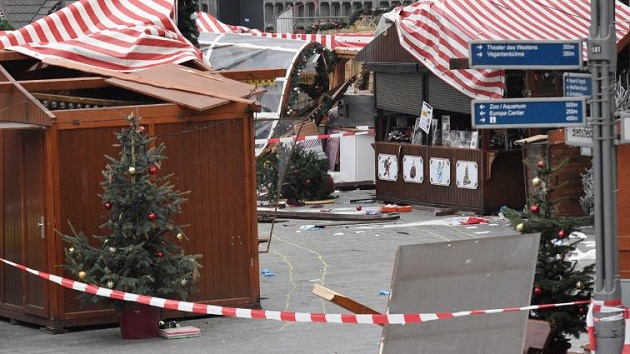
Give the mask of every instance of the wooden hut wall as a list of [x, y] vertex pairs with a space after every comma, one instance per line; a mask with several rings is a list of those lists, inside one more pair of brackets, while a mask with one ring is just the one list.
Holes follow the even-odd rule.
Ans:
[[[256, 263], [254, 253], [257, 246], [257, 240], [252, 240], [252, 230], [251, 223], [246, 222], [251, 216], [252, 205], [250, 199], [252, 194], [245, 192], [252, 190], [251, 170], [246, 166], [254, 152], [247, 151], [238, 137], [242, 137], [243, 120], [231, 120], [161, 125], [156, 126], [156, 133], [166, 145], [169, 159], [164, 162], [162, 173], [174, 173], [173, 183], [181, 190], [190, 190], [191, 194], [187, 196], [187, 201], [183, 206], [183, 213], [177, 217], [179, 224], [191, 225], [184, 230], [190, 238], [189, 245], [184, 245], [190, 253], [194, 250], [204, 250], [202, 277], [196, 286], [199, 291], [192, 293], [192, 299], [197, 301], [222, 300], [226, 302], [251, 305], [256, 299], [256, 289], [252, 289], [250, 264]], [[246, 182], [243, 176], [249, 176]]]
[[[520, 183], [515, 184], [514, 181], [522, 180], [522, 163], [519, 150], [489, 151], [478, 149], [463, 149], [447, 147], [381, 142], [375, 142], [375, 154], [378, 162], [379, 154], [396, 156], [397, 170], [398, 172], [394, 180], [376, 178], [376, 198], [385, 202], [410, 203], [415, 203], [419, 202], [430, 205], [454, 207], [461, 209], [483, 212], [494, 212], [504, 205], [514, 208], [521, 208], [524, 204], [524, 185]], [[422, 158], [422, 169], [415, 173], [422, 173], [423, 179], [421, 183], [404, 179], [404, 158]], [[430, 168], [432, 158], [442, 161], [449, 161], [448, 183], [442, 184], [433, 183]], [[458, 178], [457, 167], [459, 163], [477, 167], [469, 171], [471, 180], [477, 182], [476, 186], [466, 186], [457, 184]], [[513, 195], [508, 200], [505, 195]]]
[[376, 37], [356, 55], [355, 60], [360, 62], [387, 63], [418, 63], [418, 60], [414, 57], [400, 45], [397, 33], [395, 26], [391, 26], [382, 34]]
[[[432, 147], [420, 145], [389, 143], [380, 142], [375, 145], [377, 154], [388, 154], [397, 156], [399, 165], [398, 169], [399, 173], [395, 181], [377, 179], [376, 184], [377, 199], [386, 201], [412, 203], [420, 201], [425, 204], [461, 207], [473, 210], [484, 210], [483, 191], [484, 185], [480, 183], [476, 189], [464, 189], [457, 186], [455, 165], [457, 161], [471, 161], [476, 163], [480, 172], [484, 166], [484, 151], [476, 149], [456, 149], [445, 147]], [[447, 186], [431, 184], [429, 163], [432, 158], [448, 159], [451, 163], [448, 178], [450, 182]], [[423, 169], [416, 173], [422, 173], [424, 177], [422, 183], [406, 182], [403, 177], [403, 167], [402, 162], [405, 156], [421, 157], [423, 161]], [[479, 182], [481, 182], [481, 175], [479, 175]]]
[[[167, 160], [161, 166], [160, 174], [175, 173], [171, 180], [177, 190], [191, 191], [182, 207], [182, 213], [174, 216], [176, 223], [189, 226], [184, 229], [190, 241], [182, 241], [182, 246], [188, 254], [202, 254], [201, 262], [203, 267], [196, 291], [191, 294], [190, 300], [231, 306], [260, 307], [255, 198], [255, 183], [252, 118], [250, 114], [223, 107], [204, 113], [194, 113], [169, 104], [164, 106], [135, 110], [142, 118], [141, 123], [147, 125], [149, 133], [165, 143]], [[117, 141], [114, 134], [129, 123], [123, 117], [130, 113], [121, 109], [105, 109], [94, 115], [86, 115], [70, 111], [59, 113], [58, 150], [59, 211], [57, 227], [64, 232], [70, 232], [67, 221], [71, 221], [76, 229], [88, 235], [106, 233], [97, 226], [103, 223], [105, 210], [98, 195], [101, 191], [102, 171], [106, 163], [104, 153], [118, 158], [118, 150], [111, 145]], [[60, 317], [65, 320], [64, 324], [85, 324], [101, 322], [112, 322], [110, 318], [96, 312], [96, 308], [82, 308], [76, 299], [77, 293], [61, 288]], [[56, 245], [56, 263], [63, 263], [63, 244], [59, 240]], [[78, 126], [75, 118], [84, 119]], [[183, 121], [177, 118], [183, 116], [190, 120]], [[105, 121], [107, 115], [112, 118]]]
[[[121, 127], [110, 127], [108, 128], [100, 128], [64, 130], [58, 132], [59, 141], [58, 145], [59, 161], [58, 169], [60, 185], [60, 215], [58, 228], [62, 233], [71, 234], [69, 223], [79, 232], [83, 232], [88, 238], [93, 235], [103, 235], [106, 231], [98, 227], [106, 221], [103, 216], [106, 211], [99, 196], [102, 191], [100, 184], [103, 180], [101, 172], [106, 165], [105, 154], [118, 158], [118, 152], [112, 145], [117, 142], [114, 135]], [[75, 298], [80, 294], [75, 291], [64, 289], [64, 302], [67, 318], [80, 318], [82, 313], [86, 316], [93, 316], [90, 309], [84, 309]], [[66, 277], [73, 278], [71, 274], [65, 273]], [[60, 259], [58, 264], [62, 264], [64, 259]], [[59, 256], [63, 255], [62, 249]]]

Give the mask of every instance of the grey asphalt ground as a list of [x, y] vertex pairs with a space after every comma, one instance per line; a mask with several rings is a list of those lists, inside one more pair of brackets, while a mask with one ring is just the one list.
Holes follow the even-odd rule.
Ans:
[[[473, 214], [463, 213], [436, 217], [434, 208], [415, 207], [412, 212], [402, 213], [400, 220], [375, 225], [329, 226], [316, 230], [307, 230], [309, 225], [329, 223], [312, 220], [285, 220], [275, 224], [268, 252], [260, 254], [260, 268], [274, 273], [272, 277], [261, 276], [262, 309], [281, 311], [343, 313], [347, 311], [312, 294], [313, 284], [321, 284], [379, 311], [386, 312], [388, 297], [381, 292], [389, 290], [391, 277], [397, 248], [401, 245], [449, 241], [495, 236], [508, 236], [516, 234], [506, 221], [496, 216], [484, 216], [491, 223], [474, 225], [459, 225]], [[137, 340], [122, 340], [118, 327], [72, 329], [67, 334], [53, 335], [42, 331], [37, 327], [22, 323], [11, 324], [8, 319], [0, 318], [0, 353], [154, 353], [378, 353], [382, 330], [378, 325], [298, 323], [219, 317], [207, 317], [181, 320], [180, 326], [195, 326], [201, 328], [201, 337], [168, 340], [160, 338]], [[357, 204], [350, 204], [349, 200], [371, 198], [375, 190], [356, 190], [337, 193], [336, 203], [313, 207], [305, 206], [295, 210], [319, 212], [320, 208], [353, 213]], [[272, 224], [259, 223], [260, 238], [268, 237]], [[580, 346], [586, 342], [583, 338], [573, 341], [572, 351], [581, 352]], [[363, 211], [376, 208], [383, 204], [360, 203]], [[583, 253], [593, 248], [591, 244], [586, 248], [581, 247]], [[268, 246], [263, 243], [260, 250], [265, 251]]]

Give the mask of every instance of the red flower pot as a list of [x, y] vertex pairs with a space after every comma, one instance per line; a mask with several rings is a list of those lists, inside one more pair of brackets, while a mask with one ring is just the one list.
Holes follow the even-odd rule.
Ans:
[[157, 337], [159, 334], [160, 308], [141, 304], [125, 304], [120, 315], [120, 325], [121, 335], [123, 339], [141, 339]]

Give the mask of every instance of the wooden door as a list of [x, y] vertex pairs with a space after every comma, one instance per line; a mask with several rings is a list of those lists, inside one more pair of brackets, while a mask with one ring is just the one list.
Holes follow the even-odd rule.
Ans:
[[[24, 248], [23, 248], [25, 263], [28, 267], [43, 271], [47, 271], [46, 237], [54, 237], [54, 235], [45, 235], [45, 223], [44, 174], [45, 170], [44, 149], [44, 130], [23, 130], [22, 135], [23, 158], [22, 171], [22, 200], [24, 231]], [[26, 313], [41, 316], [46, 316], [47, 310], [47, 288], [46, 280], [25, 272], [23, 305]]]
[[[39, 224], [44, 213], [44, 194], [43, 190], [44, 174], [44, 131], [36, 130], [7, 130], [2, 132], [2, 155], [3, 167], [1, 179], [2, 183], [2, 232], [0, 236], [2, 257], [38, 270], [47, 271], [46, 264], [45, 241], [42, 237]], [[45, 317], [47, 312], [47, 296], [45, 280], [11, 267], [5, 265], [0, 280], [3, 289], [0, 295], [0, 306], [10, 312], [25, 313]]]

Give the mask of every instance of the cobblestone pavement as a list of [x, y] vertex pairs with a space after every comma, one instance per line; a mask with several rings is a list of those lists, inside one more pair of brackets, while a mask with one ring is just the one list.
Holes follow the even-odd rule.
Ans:
[[[386, 311], [388, 297], [380, 295], [389, 289], [396, 251], [400, 245], [448, 241], [495, 236], [506, 236], [516, 234], [506, 221], [494, 216], [487, 216], [489, 224], [459, 225], [472, 214], [466, 213], [435, 217], [434, 209], [416, 207], [412, 212], [402, 213], [400, 220], [378, 224], [328, 226], [316, 229], [309, 225], [328, 223], [309, 220], [283, 220], [273, 225], [273, 235], [269, 236], [271, 224], [259, 223], [260, 238], [272, 237], [269, 244], [261, 243], [260, 268], [275, 274], [269, 277], [261, 275], [261, 304], [264, 309], [303, 312], [343, 313], [347, 311], [310, 293], [314, 284], [320, 284], [352, 298], [378, 311]], [[375, 325], [347, 325], [312, 323], [288, 323], [273, 321], [215, 317], [182, 320], [179, 325], [191, 325], [201, 328], [201, 337], [169, 340], [159, 338], [144, 340], [121, 340], [118, 327], [74, 329], [63, 335], [52, 335], [25, 324], [11, 325], [7, 319], [0, 319], [0, 353], [169, 353], [378, 353], [382, 328]], [[337, 194], [336, 203], [323, 206], [334, 211], [356, 212], [356, 204], [350, 204], [349, 200], [370, 198], [374, 194], [374, 190], [357, 190]], [[378, 208], [379, 204], [362, 203], [362, 212]], [[305, 206], [295, 210], [318, 212], [322, 206], [312, 207]], [[572, 350], [578, 350], [585, 340], [575, 340]], [[590, 250], [581, 246], [583, 252]]]

